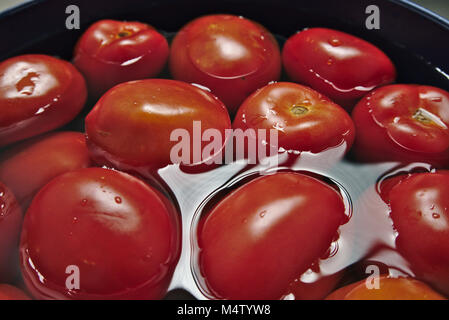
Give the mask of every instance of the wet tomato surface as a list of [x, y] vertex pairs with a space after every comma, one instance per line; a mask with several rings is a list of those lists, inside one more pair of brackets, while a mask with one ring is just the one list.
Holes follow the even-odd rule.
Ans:
[[0, 181], [4, 182], [13, 192], [20, 204], [25, 208], [40, 189], [53, 178], [63, 173], [73, 170], [90, 166], [90, 160], [84, 136], [81, 132], [59, 132], [52, 133], [32, 139], [15, 146], [8, 150], [0, 156]]
[[[221, 155], [226, 138], [225, 130], [231, 127], [228, 113], [224, 105], [214, 96], [207, 91], [192, 85], [180, 81], [156, 79], [129, 82], [118, 85], [105, 94], [86, 118], [86, 131], [92, 156], [100, 163], [106, 162], [116, 167], [124, 169], [128, 167], [149, 169], [153, 170], [161, 168], [173, 163], [179, 163], [187, 165], [198, 165]], [[206, 142], [202, 146], [202, 135], [208, 129], [215, 129], [221, 137], [217, 138], [218, 146], [205, 156], [204, 149]], [[187, 147], [182, 155], [182, 147], [177, 151], [172, 149], [186, 138]], [[194, 121], [197, 121], [198, 126], [194, 131]], [[192, 142], [190, 138], [201, 140]], [[181, 158], [172, 159], [176, 156]]]
[[50, 56], [33, 54], [14, 57], [0, 63], [0, 147], [63, 126], [75, 117], [83, 108], [87, 94], [85, 82], [82, 76], [73, 65], [68, 62]]
[[309, 86], [318, 91], [349, 110], [354, 106], [356, 102], [375, 87], [393, 82], [396, 76], [396, 70], [390, 59], [381, 50], [370, 43], [354, 36], [337, 30], [322, 28], [310, 28], [297, 33], [289, 38], [283, 47], [282, 56], [285, 69], [292, 80]]
[[213, 94], [219, 97], [233, 114], [245, 98], [255, 90], [279, 78], [281, 69], [281, 61], [279, 48], [277, 42], [270, 32], [260, 25], [242, 17], [227, 15], [210, 15], [195, 19], [182, 28], [173, 40], [169, 62], [172, 75], [176, 79], [199, 84], [211, 89]]
[[86, 78], [90, 93], [97, 98], [106, 91], [117, 84], [128, 81], [154, 77], [158, 75], [166, 63], [169, 53], [169, 47], [165, 37], [149, 25], [139, 22], [108, 20], [100, 20], [89, 27], [81, 37], [76, 45], [74, 53], [74, 64], [83, 74]]
[[279, 299], [285, 294], [290, 283], [310, 267], [312, 263], [325, 254], [336, 234], [339, 227], [345, 220], [345, 206], [341, 196], [335, 189], [317, 179], [302, 174], [290, 172], [283, 172], [255, 179], [237, 189], [223, 199], [201, 219], [198, 227], [199, 257], [200, 270], [213, 296], [226, 299]]
[[354, 109], [352, 115], [356, 128], [357, 133], [354, 148], [357, 159], [364, 161], [390, 161], [413, 162], [426, 162], [439, 166], [449, 165], [449, 93], [441, 89], [429, 86], [415, 85], [397, 85], [387, 86], [377, 89], [362, 99]]
[[402, 180], [392, 188], [389, 194], [389, 203], [391, 210], [391, 217], [398, 234], [396, 241], [398, 249], [410, 263], [413, 271], [420, 278], [425, 280], [434, 287], [445, 293], [449, 293], [449, 257], [445, 253], [449, 252], [449, 171], [438, 171], [431, 173], [421, 173], [413, 174]]
[[[176, 212], [163, 195], [139, 180], [127, 174], [112, 170], [100, 168], [87, 168], [63, 174], [52, 180], [35, 197], [26, 214], [21, 237], [20, 251], [23, 276], [30, 291], [36, 298], [109, 299], [158, 299], [164, 296], [179, 255], [180, 243], [180, 234], [178, 218]], [[71, 290], [67, 285], [67, 268], [74, 265], [79, 269], [79, 290]]]
[[278, 147], [286, 150], [319, 152], [346, 143], [345, 149], [350, 150], [355, 134], [352, 120], [345, 110], [314, 90], [298, 84], [285, 82], [279, 82], [270, 84], [258, 90], [246, 99], [238, 111], [233, 124], [233, 129], [254, 129], [256, 133], [258, 129], [268, 130], [273, 129], [278, 131]]

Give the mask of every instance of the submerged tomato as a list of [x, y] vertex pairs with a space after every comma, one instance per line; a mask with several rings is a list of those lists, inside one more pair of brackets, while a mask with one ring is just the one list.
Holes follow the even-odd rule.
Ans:
[[355, 108], [352, 115], [356, 128], [357, 133], [354, 146], [354, 150], [357, 158], [363, 161], [378, 161], [427, 162], [439, 166], [449, 165], [449, 92], [434, 87], [415, 85], [391, 85], [377, 89], [362, 99]]
[[234, 129], [239, 128], [243, 130], [250, 129], [258, 130], [263, 129], [268, 130], [273, 129], [278, 131], [278, 147], [288, 150], [317, 152], [346, 143], [345, 149], [348, 150], [352, 144], [354, 137], [354, 125], [349, 115], [340, 107], [319, 93], [307, 87], [292, 83], [284, 82], [270, 84], [258, 90], [246, 99], [238, 111], [233, 124]]
[[[177, 161], [186, 165], [203, 163], [220, 155], [226, 139], [225, 130], [230, 128], [230, 120], [226, 109], [222, 103], [214, 96], [208, 92], [195, 86], [180, 81], [156, 79], [149, 79], [124, 83], [113, 88], [102, 97], [86, 118], [86, 131], [88, 139], [88, 145], [95, 160], [101, 164], [111, 164], [119, 169], [139, 168], [155, 170], [166, 166]], [[204, 132], [208, 129], [215, 129], [220, 136], [217, 141], [219, 147], [210, 152], [211, 157], [205, 157], [204, 147], [210, 143], [202, 140]], [[179, 159], [172, 159], [180, 153], [184, 158]], [[184, 145], [186, 148], [176, 148]]]
[[17, 272], [17, 255], [20, 229], [22, 221], [22, 211], [13, 194], [7, 187], [0, 182], [0, 281], [11, 281]]
[[[37, 298], [102, 299], [158, 299], [164, 296], [166, 291], [179, 255], [180, 243], [180, 230], [175, 211], [164, 196], [141, 181], [131, 176], [117, 171], [100, 168], [87, 168], [63, 174], [52, 180], [35, 197], [26, 214], [22, 232], [20, 248], [22, 273], [30, 292]], [[79, 270], [79, 289], [67, 288], [67, 266], [76, 266]]]
[[23, 207], [27, 206], [37, 191], [53, 178], [63, 173], [73, 170], [90, 166], [90, 161], [84, 135], [77, 132], [60, 132], [53, 133], [27, 141], [10, 149], [0, 157], [0, 181], [4, 182], [13, 192], [19, 202]]
[[84, 79], [74, 66], [65, 61], [45, 55], [22, 55], [0, 62], [0, 147], [62, 126], [74, 118], [81, 110], [85, 102], [87, 93]]
[[325, 299], [330, 300], [446, 300], [445, 298], [436, 292], [424, 283], [412, 278], [391, 278], [386, 276], [382, 276], [378, 279], [379, 283], [379, 289], [369, 289], [366, 285], [365, 280], [346, 286], [335, 291]]
[[279, 47], [272, 34], [260, 25], [244, 18], [231, 15], [209, 15], [195, 19], [180, 30], [172, 42], [170, 58], [170, 70], [175, 79], [206, 86], [225, 103], [231, 113], [235, 112], [245, 98], [255, 90], [265, 85], [271, 81], [278, 80], [281, 68], [281, 61]]
[[412, 269], [418, 277], [425, 280], [444, 293], [449, 294], [449, 171], [440, 171], [435, 173], [420, 173], [411, 175], [392, 188], [389, 194], [391, 214], [394, 226], [398, 233], [396, 244], [399, 251], [410, 263]]
[[295, 81], [309, 86], [330, 98], [347, 109], [351, 109], [357, 101], [370, 91], [376, 87], [393, 82], [396, 76], [395, 67], [387, 56], [379, 49], [373, 45], [357, 37], [336, 30], [321, 28], [311, 28], [300, 32], [290, 37], [284, 45], [282, 55], [284, 65], [289, 77]]
[[216, 298], [233, 299], [279, 299], [286, 293], [291, 282], [304, 272], [327, 251], [340, 226], [345, 220], [345, 208], [341, 195], [331, 187], [323, 182], [303, 174], [284, 172], [255, 179], [237, 189], [227, 196], [200, 220], [198, 231], [198, 240], [200, 249], [199, 262], [201, 273], [205, 278], [208, 288]]
[[0, 300], [30, 300], [30, 298], [21, 290], [17, 288], [7, 284], [0, 284]]
[[94, 97], [98, 97], [116, 84], [128, 81], [154, 77], [159, 74], [166, 62], [169, 52], [168, 44], [164, 36], [147, 24], [136, 22], [108, 20], [100, 20], [89, 27], [82, 36], [75, 47], [74, 58], [74, 63], [86, 78], [89, 87], [89, 91]]

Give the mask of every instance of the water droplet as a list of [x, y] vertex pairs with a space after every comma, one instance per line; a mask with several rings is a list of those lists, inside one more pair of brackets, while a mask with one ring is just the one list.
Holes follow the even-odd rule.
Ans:
[[81, 206], [85, 206], [87, 204], [88, 200], [86, 199], [82, 199], [81, 204]]
[[115, 201], [118, 205], [119, 204], [122, 202], [122, 199], [118, 196], [115, 197]]
[[265, 215], [266, 213], [266, 210], [263, 210], [263, 211], [259, 213], [259, 215], [262, 219]]
[[341, 41], [338, 39], [331, 39], [329, 42], [332, 46], [337, 47], [341, 45]]
[[436, 102], [442, 102], [442, 97], [435, 97], [431, 98], [431, 101]]
[[327, 61], [327, 65], [329, 65], [329, 66], [333, 64], [334, 62], [335, 61], [331, 58], [330, 57]]
[[440, 214], [436, 213], [433, 213], [432, 216], [434, 219], [439, 219], [440, 218]]

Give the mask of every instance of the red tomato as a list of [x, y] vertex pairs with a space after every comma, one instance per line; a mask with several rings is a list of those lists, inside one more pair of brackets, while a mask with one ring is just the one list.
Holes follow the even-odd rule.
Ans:
[[205, 278], [208, 288], [215, 297], [227, 299], [279, 299], [285, 294], [291, 282], [306, 270], [327, 251], [340, 226], [345, 220], [345, 207], [341, 195], [330, 186], [314, 178], [298, 173], [284, 172], [258, 178], [240, 187], [227, 196], [212, 209], [200, 222], [198, 230], [198, 241], [200, 249], [199, 264], [201, 273]]
[[[174, 209], [161, 194], [136, 178], [121, 172], [100, 168], [88, 168], [74, 171], [58, 176], [45, 186], [35, 197], [25, 216], [20, 247], [22, 273], [30, 292], [37, 298], [102, 299], [158, 299], [163, 297], [166, 291], [179, 255], [180, 243], [180, 229]], [[66, 268], [73, 265], [79, 268], [80, 289], [68, 290]]]
[[0, 63], [0, 147], [62, 126], [74, 118], [81, 110], [85, 102], [87, 93], [84, 79], [74, 66], [65, 61], [45, 55], [23, 55], [8, 59]]
[[128, 81], [154, 77], [158, 75], [164, 66], [168, 57], [169, 51], [167, 40], [151, 26], [138, 22], [126, 22], [111, 20], [100, 20], [89, 27], [79, 40], [74, 50], [74, 63], [86, 78], [90, 92], [94, 97], [98, 97], [116, 84]]
[[412, 278], [390, 278], [386, 276], [381, 276], [379, 279], [379, 288], [368, 289], [365, 283], [365, 280], [346, 286], [335, 291], [325, 299], [327, 300], [447, 300], [445, 298], [426, 285], [426, 284]]
[[21, 290], [17, 288], [7, 284], [0, 284], [0, 300], [30, 300], [30, 298]]
[[17, 272], [17, 256], [19, 236], [22, 219], [22, 212], [20, 207], [11, 191], [0, 182], [0, 281], [11, 281]]
[[387, 56], [379, 49], [373, 45], [359, 38], [336, 30], [321, 28], [311, 28], [300, 32], [290, 37], [284, 45], [282, 55], [284, 66], [291, 79], [309, 86], [330, 98], [347, 109], [351, 109], [357, 101], [367, 93], [378, 86], [393, 82], [396, 76], [395, 67]]
[[414, 85], [390, 85], [375, 90], [360, 101], [355, 108], [352, 115], [356, 128], [357, 133], [354, 148], [357, 158], [363, 161], [378, 161], [427, 162], [434, 165], [441, 166], [449, 164], [449, 92], [434, 87]]
[[447, 170], [434, 173], [420, 173], [411, 175], [392, 188], [389, 194], [392, 221], [398, 233], [396, 244], [399, 251], [410, 263], [412, 269], [417, 276], [425, 280], [443, 292], [449, 294], [449, 174]]
[[245, 98], [258, 88], [262, 87], [271, 81], [278, 80], [281, 68], [281, 61], [279, 47], [273, 35], [262, 26], [245, 18], [229, 15], [208, 15], [194, 20], [182, 28], [172, 42], [169, 62], [172, 75], [176, 79], [206, 86], [225, 103], [231, 113], [235, 112]]
[[90, 166], [90, 161], [84, 135], [77, 132], [59, 132], [53, 133], [27, 141], [12, 148], [2, 155], [0, 159], [0, 181], [4, 182], [13, 192], [19, 202], [23, 207], [27, 206], [37, 191], [53, 178], [60, 174], [73, 170]]
[[[180, 81], [156, 79], [129, 82], [118, 85], [106, 93], [99, 101], [86, 118], [86, 131], [88, 139], [88, 145], [95, 160], [101, 164], [109, 164], [120, 169], [141, 168], [155, 170], [172, 163], [171, 153], [180, 142], [178, 138], [170, 139], [175, 130], [180, 129], [189, 135], [186, 153], [190, 155], [182, 163], [187, 164], [198, 164], [210, 159], [202, 157], [204, 148], [208, 143], [199, 141], [207, 129], [217, 129], [221, 137], [219, 144], [221, 148], [212, 153], [212, 158], [221, 154], [226, 137], [225, 130], [230, 128], [230, 120], [225, 106], [214, 96], [208, 92], [195, 86]], [[194, 121], [200, 121], [200, 127], [197, 132], [193, 129]]]
[[274, 129], [278, 131], [278, 146], [287, 150], [319, 152], [329, 148], [337, 146], [345, 142], [347, 151], [352, 144], [354, 137], [354, 125], [349, 115], [343, 109], [312, 89], [297, 84], [284, 82], [270, 84], [258, 90], [246, 99], [238, 111], [233, 124], [234, 129], [238, 128], [245, 130], [249, 128], [254, 130], [263, 129], [267, 130]]

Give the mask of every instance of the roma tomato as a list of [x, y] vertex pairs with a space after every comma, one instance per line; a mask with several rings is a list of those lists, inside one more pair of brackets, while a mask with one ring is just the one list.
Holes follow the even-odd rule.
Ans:
[[30, 298], [21, 290], [17, 288], [7, 284], [0, 284], [0, 300], [30, 300]]
[[422, 173], [414, 174], [403, 180], [391, 189], [389, 196], [391, 211], [391, 216], [394, 226], [398, 233], [396, 244], [399, 251], [409, 262], [416, 276], [425, 280], [444, 293], [449, 294], [449, 175], [449, 171], [440, 171], [435, 173]]
[[39, 189], [52, 179], [60, 174], [73, 170], [90, 166], [90, 161], [84, 135], [77, 132], [59, 132], [53, 133], [27, 141], [10, 149], [0, 157], [0, 181], [4, 182], [12, 191], [21, 205], [25, 208]]
[[345, 222], [345, 207], [342, 197], [335, 189], [321, 181], [303, 174], [284, 172], [255, 179], [237, 189], [223, 199], [200, 220], [198, 229], [199, 259], [199, 267], [207, 285], [207, 289], [214, 297], [224, 299], [279, 299], [286, 293], [291, 282], [304, 272], [327, 251], [340, 225]]
[[22, 221], [22, 211], [13, 194], [5, 185], [0, 182], [0, 281], [11, 281], [17, 272], [17, 257], [19, 237], [20, 229]]
[[280, 82], [270, 84], [258, 90], [245, 100], [239, 109], [233, 123], [233, 129], [254, 129], [256, 133], [260, 129], [268, 130], [273, 129], [278, 131], [278, 147], [286, 150], [319, 152], [345, 143], [345, 149], [348, 150], [352, 144], [354, 137], [354, 124], [346, 111], [319, 93], [309, 88], [294, 83]]
[[0, 147], [62, 126], [74, 118], [80, 111], [84, 105], [87, 94], [85, 82], [83, 78], [73, 65], [65, 61], [45, 55], [23, 55], [8, 59], [0, 63]]
[[424, 283], [412, 278], [391, 278], [386, 276], [382, 276], [378, 279], [379, 283], [379, 289], [368, 289], [364, 280], [341, 288], [335, 291], [325, 299], [327, 300], [447, 300], [445, 298], [436, 292]]
[[[86, 118], [86, 131], [88, 139], [88, 146], [92, 153], [93, 158], [100, 164], [108, 164], [121, 169], [140, 168], [154, 170], [161, 168], [173, 163], [179, 163], [187, 165], [198, 165], [221, 155], [226, 139], [225, 129], [230, 129], [230, 120], [225, 106], [214, 96], [208, 92], [195, 86], [180, 81], [157, 79], [150, 79], [124, 83], [113, 88], [102, 97]], [[218, 148], [212, 148], [207, 155], [204, 149], [209, 143], [202, 141], [203, 133], [210, 128], [221, 137], [217, 137]]]
[[168, 44], [164, 36], [159, 33], [152, 27], [144, 23], [112, 20], [100, 20], [89, 27], [81, 37], [76, 45], [74, 53], [74, 64], [85, 76], [92, 97], [98, 97], [116, 84], [128, 81], [154, 77], [159, 74], [166, 62], [169, 52]]
[[274, 37], [262, 26], [247, 19], [231, 15], [209, 15], [195, 19], [180, 30], [172, 42], [169, 62], [172, 75], [176, 79], [205, 86], [224, 102], [231, 114], [235, 112], [245, 98], [255, 90], [267, 84], [268, 82], [278, 80], [281, 68], [281, 61], [279, 47]]
[[351, 109], [360, 98], [376, 87], [393, 82], [396, 76], [395, 67], [389, 58], [379, 49], [373, 45], [357, 37], [336, 30], [321, 28], [311, 28], [300, 32], [290, 37], [283, 47], [282, 56], [285, 69], [292, 80], [309, 86], [330, 98], [347, 109]]
[[[166, 291], [179, 256], [180, 246], [180, 231], [178, 217], [174, 209], [161, 194], [141, 181], [127, 174], [112, 170], [100, 168], [88, 168], [74, 171], [61, 175], [49, 182], [35, 197], [26, 214], [22, 231], [20, 249], [22, 274], [29, 290], [36, 298], [89, 299], [158, 299], [163, 297]], [[75, 286], [79, 275], [79, 288], [66, 286], [68, 282]], [[73, 269], [67, 275], [66, 271], [69, 266]], [[68, 280], [70, 274], [74, 277]]]
[[449, 104], [449, 92], [434, 87], [415, 85], [390, 85], [375, 90], [360, 101], [355, 108], [352, 115], [356, 128], [357, 133], [354, 146], [354, 151], [357, 158], [362, 161], [375, 161], [426, 162], [438, 166], [449, 165]]

